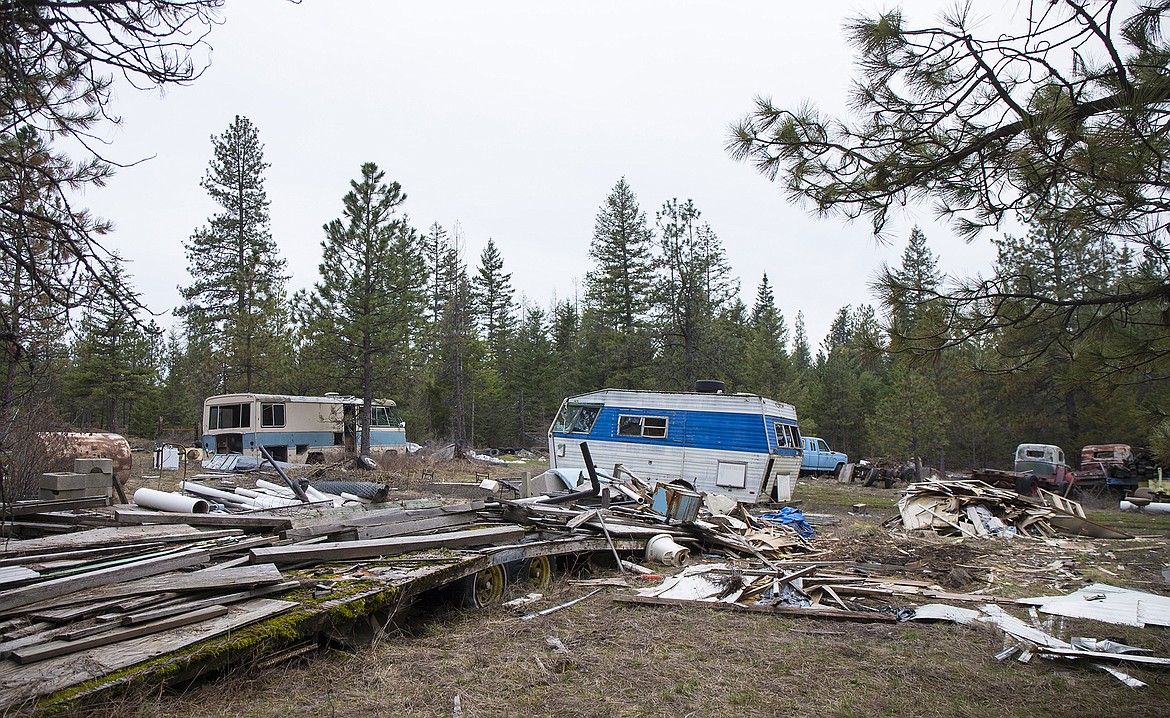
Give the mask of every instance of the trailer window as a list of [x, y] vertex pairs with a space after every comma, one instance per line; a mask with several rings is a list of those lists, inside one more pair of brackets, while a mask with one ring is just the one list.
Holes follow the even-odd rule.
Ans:
[[214, 405], [208, 408], [208, 430], [240, 428], [250, 428], [250, 412], [251, 404], [246, 403], [242, 404]]
[[261, 423], [261, 427], [265, 428], [284, 427], [286, 423], [285, 416], [285, 407], [284, 403], [261, 403], [261, 410], [262, 414]]
[[775, 430], [778, 446], [782, 448], [800, 448], [801, 445], [799, 433], [797, 427], [781, 423], [782, 422], [775, 422]]
[[589, 433], [600, 412], [601, 407], [575, 404], [568, 404], [558, 415], [553, 427], [553, 432], [572, 433]]
[[666, 438], [668, 431], [668, 417], [621, 415], [618, 421], [618, 435], [652, 438]]

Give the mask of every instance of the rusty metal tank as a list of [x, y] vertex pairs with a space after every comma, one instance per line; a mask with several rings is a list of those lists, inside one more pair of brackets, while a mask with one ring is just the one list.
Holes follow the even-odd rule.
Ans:
[[40, 468], [39, 472], [72, 471], [76, 458], [104, 458], [113, 460], [113, 473], [123, 485], [130, 476], [132, 461], [130, 446], [125, 438], [118, 434], [98, 432], [41, 432], [36, 434], [40, 456], [44, 462], [44, 468]]

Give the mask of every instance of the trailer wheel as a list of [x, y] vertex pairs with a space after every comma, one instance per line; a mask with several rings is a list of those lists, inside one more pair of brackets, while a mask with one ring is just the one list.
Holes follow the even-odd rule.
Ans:
[[527, 562], [525, 577], [527, 583], [531, 588], [541, 590], [547, 589], [551, 582], [553, 571], [552, 560], [547, 555], [530, 558]]
[[502, 597], [507, 582], [506, 573], [502, 565], [494, 565], [461, 579], [459, 587], [461, 605], [468, 607], [481, 608], [498, 603]]

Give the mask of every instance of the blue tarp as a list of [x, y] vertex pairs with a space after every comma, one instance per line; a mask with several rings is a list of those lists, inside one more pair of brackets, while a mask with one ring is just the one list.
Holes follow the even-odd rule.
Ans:
[[761, 519], [778, 523], [792, 526], [802, 538], [808, 539], [815, 537], [815, 531], [810, 524], [807, 523], [803, 514], [800, 510], [790, 507], [784, 507], [779, 512], [767, 513], [760, 515]]

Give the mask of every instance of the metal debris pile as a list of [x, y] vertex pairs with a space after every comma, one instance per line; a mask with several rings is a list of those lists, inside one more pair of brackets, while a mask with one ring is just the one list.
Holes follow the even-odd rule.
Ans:
[[1135, 627], [1170, 626], [1170, 597], [1101, 584], [1093, 584], [1068, 595], [1017, 599], [1014, 603], [1029, 606], [1029, 622], [1014, 616], [1000, 606], [991, 604], [970, 608], [941, 604], [925, 604], [915, 610], [913, 620], [946, 621], [962, 624], [981, 623], [995, 626], [1005, 633], [1005, 648], [994, 655], [997, 660], [1004, 661], [1014, 657], [1017, 662], [1028, 663], [1036, 656], [1060, 661], [1082, 661], [1113, 676], [1130, 688], [1144, 688], [1147, 684], [1113, 665], [1147, 668], [1170, 668], [1170, 658], [1149, 655], [1149, 650], [1106, 639], [1074, 636], [1066, 640], [1060, 637], [1064, 632], [1064, 618], [1079, 618]]

